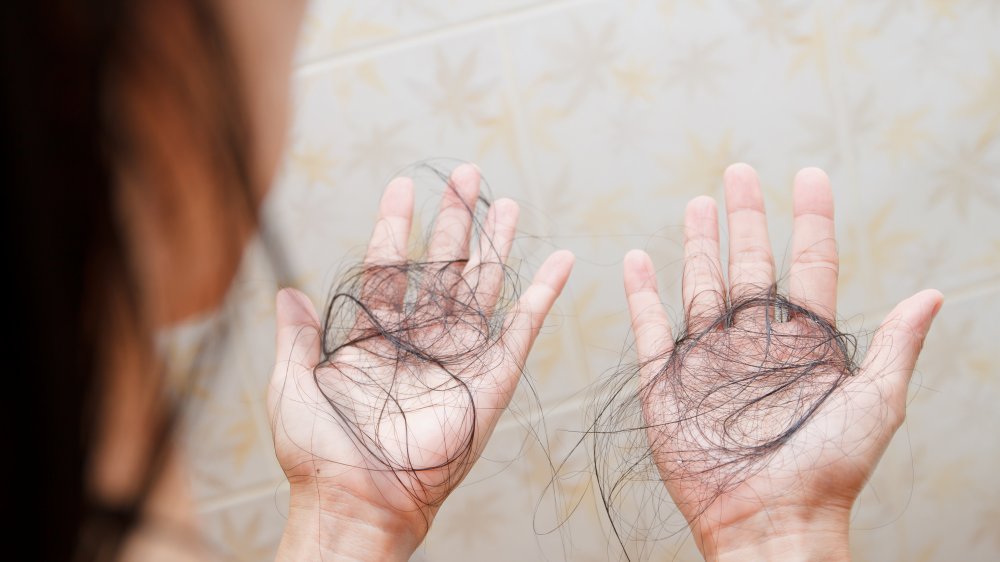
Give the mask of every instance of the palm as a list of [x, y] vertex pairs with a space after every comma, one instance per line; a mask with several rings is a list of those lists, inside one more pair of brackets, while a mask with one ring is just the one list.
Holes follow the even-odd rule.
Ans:
[[[850, 508], [892, 433], [882, 430], [887, 412], [880, 404], [865, 403], [870, 393], [844, 390], [830, 394], [804, 424], [779, 446], [762, 452], [760, 456], [749, 453], [752, 448], [787, 433], [789, 423], [803, 418], [805, 408], [820, 402], [820, 396], [775, 397], [758, 402], [759, 407], [737, 419], [732, 408], [700, 406], [700, 411], [691, 418], [692, 410], [699, 409], [688, 400], [679, 405], [675, 395], [657, 394], [657, 399], [647, 400], [647, 420], [656, 463], [672, 496], [688, 520], [704, 519], [720, 526], [739, 522], [765, 507], [797, 506], [821, 497], [827, 504]], [[816, 375], [808, 384], [829, 384], [814, 390], [828, 390], [844, 373], [833, 369]], [[736, 403], [746, 402], [735, 389], [724, 387], [712, 396], [713, 401]], [[751, 376], [746, 370], [732, 370], [728, 374]], [[770, 390], [753, 392], [756, 400]]]
[[[464, 368], [446, 370], [424, 363], [404, 366], [387, 365], [384, 358], [395, 351], [385, 340], [367, 343], [366, 348], [346, 347], [314, 371], [299, 364], [292, 365], [294, 385], [286, 385], [279, 396], [282, 430], [275, 433], [275, 444], [279, 459], [289, 476], [318, 474], [328, 477], [366, 501], [409, 513], [438, 505], [470, 467], [517, 382], [520, 369], [499, 341], [488, 357], [478, 357]], [[452, 374], [456, 372], [465, 373], [482, 362], [496, 364], [496, 369], [474, 381]], [[450, 351], [461, 351], [461, 343], [453, 342]], [[458, 340], [476, 334], [457, 334]]]
[[[379, 216], [357, 285], [346, 300], [360, 304], [331, 318], [350, 317], [352, 326], [322, 325], [312, 305], [303, 294], [286, 289], [278, 297], [278, 357], [268, 397], [277, 457], [293, 487], [315, 486], [321, 502], [337, 498], [373, 506], [408, 523], [417, 535], [425, 531], [438, 507], [474, 464], [516, 388], [525, 359], [547, 313], [562, 288], [572, 265], [572, 254], [557, 251], [541, 267], [531, 285], [508, 310], [498, 304], [504, 290], [506, 261], [513, 239], [519, 210], [514, 202], [500, 199], [489, 208], [478, 240], [470, 251], [473, 211], [479, 191], [479, 173], [473, 166], [461, 166], [453, 173], [422, 262], [406, 260], [413, 207], [412, 183], [404, 178], [389, 183], [380, 205]], [[323, 355], [320, 336], [330, 339], [330, 331], [337, 331], [338, 342]], [[413, 287], [413, 266], [434, 273]]]
[[940, 294], [929, 290], [901, 303], [880, 329], [863, 364], [858, 369], [834, 326], [838, 261], [833, 224], [833, 201], [829, 181], [820, 170], [805, 170], [796, 177], [794, 235], [787, 301], [774, 294], [775, 275], [761, 193], [753, 170], [737, 164], [726, 173], [726, 201], [730, 238], [728, 291], [723, 283], [715, 202], [705, 196], [693, 200], [686, 211], [683, 292], [687, 330], [675, 347], [656, 287], [650, 258], [637, 251], [626, 257], [625, 282], [642, 370], [641, 401], [653, 458], [670, 494], [696, 532], [695, 537], [704, 552], [723, 529], [762, 515], [765, 520], [784, 510], [840, 510], [847, 513], [902, 419], [907, 384], [923, 337], [940, 302]]

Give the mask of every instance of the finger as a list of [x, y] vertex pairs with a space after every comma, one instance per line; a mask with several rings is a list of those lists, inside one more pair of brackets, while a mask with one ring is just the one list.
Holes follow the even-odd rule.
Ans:
[[286, 361], [298, 364], [308, 369], [312, 369], [317, 365], [320, 355], [320, 320], [308, 296], [296, 289], [286, 288], [279, 291], [276, 297], [276, 357], [279, 362]]
[[365, 264], [383, 264], [403, 262], [407, 254], [407, 246], [413, 211], [413, 184], [410, 178], [399, 177], [393, 180], [387, 185], [380, 201], [378, 216], [365, 257]]
[[476, 419], [481, 435], [488, 437], [502, 412], [510, 402], [518, 383], [529, 353], [549, 311], [562, 291], [571, 272], [575, 257], [568, 250], [560, 250], [549, 256], [536, 273], [531, 284], [505, 319], [506, 330], [501, 343], [507, 351], [501, 367], [469, 381], [476, 395]]
[[[276, 297], [276, 360], [271, 382], [273, 391], [269, 393], [269, 402], [275, 402], [284, 386], [289, 372], [311, 372], [319, 363], [322, 349], [320, 320], [310, 299], [304, 294], [294, 289], [287, 288], [279, 291]], [[270, 413], [274, 408], [267, 408]]]
[[[631, 250], [624, 258], [624, 286], [630, 314], [632, 331], [635, 338], [639, 363], [644, 366], [672, 351], [673, 344], [669, 322], [658, 291], [654, 266], [648, 254], [639, 250]], [[640, 370], [644, 377], [655, 369], [644, 369]], [[645, 381], [641, 381], [641, 386], [645, 388]]]
[[575, 258], [572, 253], [566, 250], [560, 250], [549, 256], [539, 269], [528, 288], [522, 295], [509, 315], [506, 321], [508, 328], [504, 336], [504, 342], [510, 357], [518, 367], [518, 372], [525, 363], [529, 352], [540, 330], [549, 311], [565, 285], [573, 266]]
[[517, 203], [509, 199], [499, 199], [489, 208], [477, 246], [463, 273], [465, 282], [459, 296], [460, 302], [475, 302], [477, 307], [485, 314], [489, 315], [502, 292], [506, 278], [506, 263], [512, 247], [520, 211]]
[[696, 330], [704, 327], [705, 322], [710, 322], [721, 313], [725, 305], [724, 283], [721, 265], [717, 205], [712, 197], [703, 196], [694, 199], [688, 204], [685, 214], [684, 267], [682, 278], [682, 299], [689, 328]]
[[789, 296], [792, 302], [812, 310], [829, 321], [834, 322], [837, 300], [837, 285], [839, 266], [838, 251], [835, 236], [833, 195], [829, 179], [823, 171], [817, 168], [805, 168], [797, 174], [794, 181], [794, 216], [792, 246], [792, 262], [789, 273]]
[[905, 411], [907, 388], [918, 357], [931, 324], [943, 302], [943, 295], [937, 290], [925, 290], [901, 302], [887, 317], [875, 334], [858, 378], [857, 384], [873, 384], [897, 420], [901, 424]]
[[364, 260], [366, 268], [362, 281], [361, 302], [371, 308], [397, 309], [401, 304], [406, 292], [407, 277], [404, 265], [406, 260], [408, 239], [411, 228], [414, 198], [412, 180], [408, 178], [396, 178], [387, 185], [380, 202], [378, 216]]
[[750, 294], [759, 293], [774, 284], [774, 262], [768, 234], [763, 198], [756, 173], [751, 167], [745, 164], [734, 164], [727, 169], [724, 176], [726, 205], [729, 231], [729, 276], [731, 301]]
[[478, 169], [470, 164], [462, 164], [452, 172], [447, 188], [442, 196], [440, 208], [428, 245], [427, 256], [428, 261], [450, 261], [467, 259], [470, 231], [480, 188], [480, 175]]

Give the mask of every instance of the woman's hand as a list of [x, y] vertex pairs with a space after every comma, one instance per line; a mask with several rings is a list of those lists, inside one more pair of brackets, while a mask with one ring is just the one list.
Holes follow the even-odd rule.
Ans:
[[[345, 340], [329, 357], [323, 357], [323, 328], [312, 304], [304, 294], [286, 288], [277, 297], [277, 358], [268, 397], [276, 453], [291, 486], [290, 516], [278, 559], [371, 560], [407, 560], [423, 538], [440, 505], [471, 469], [513, 394], [530, 349], [549, 310], [565, 284], [572, 267], [573, 255], [561, 250], [546, 259], [531, 284], [506, 313], [494, 310], [508, 276], [504, 265], [513, 241], [518, 215], [517, 203], [502, 198], [491, 205], [476, 242], [470, 233], [481, 181], [477, 169], [465, 164], [453, 172], [421, 264], [426, 271], [440, 265], [434, 288], [405, 286], [414, 282], [407, 255], [414, 199], [412, 181], [400, 177], [387, 186], [361, 274], [358, 315]], [[490, 337], [490, 326], [501, 328]]]
[[643, 411], [654, 460], [670, 494], [690, 524], [700, 551], [711, 560], [848, 559], [848, 527], [851, 507], [904, 418], [908, 383], [928, 329], [943, 300], [939, 291], [926, 290], [900, 303], [880, 326], [859, 369], [851, 368], [850, 351], [834, 328], [839, 260], [834, 234], [833, 199], [828, 177], [819, 169], [804, 169], [795, 177], [792, 263], [787, 277], [789, 306], [775, 313], [774, 305], [758, 307], [751, 304], [728, 315], [737, 303], [772, 302], [775, 273], [762, 196], [754, 170], [739, 163], [725, 171], [725, 192], [730, 241], [727, 291], [723, 281], [716, 204], [709, 196], [693, 199], [686, 209], [683, 284], [686, 330], [677, 350], [658, 293], [653, 265], [646, 254], [633, 250], [624, 261], [625, 286], [641, 368]]

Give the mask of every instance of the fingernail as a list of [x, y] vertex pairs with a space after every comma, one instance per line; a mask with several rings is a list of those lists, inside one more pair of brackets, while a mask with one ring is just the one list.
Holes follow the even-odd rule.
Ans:
[[937, 302], [932, 311], [932, 315], [931, 316], [933, 320], [936, 317], [943, 305], [943, 298]]

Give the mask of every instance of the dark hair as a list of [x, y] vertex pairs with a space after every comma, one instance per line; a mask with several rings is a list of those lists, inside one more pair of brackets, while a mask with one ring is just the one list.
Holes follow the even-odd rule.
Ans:
[[[170, 448], [176, 407], [164, 406], [139, 492], [122, 504], [108, 505], [89, 491], [86, 476], [95, 449], [107, 383], [103, 356], [109, 351], [108, 318], [114, 309], [124, 309], [128, 326], [152, 347], [152, 328], [141, 315], [137, 280], [116, 200], [122, 187], [117, 178], [122, 169], [157, 155], [140, 154], [141, 134], [128, 111], [129, 86], [135, 79], [154, 79], [161, 95], [187, 115], [197, 144], [215, 164], [210, 187], [234, 210], [230, 217], [220, 217], [216, 242], [233, 244], [227, 251], [238, 261], [241, 243], [235, 245], [234, 221], [256, 223], [253, 178], [249, 163], [249, 131], [240, 96], [238, 74], [223, 31], [209, 3], [191, 0], [173, 5], [193, 39], [182, 61], [170, 60], [156, 40], [174, 40], [167, 28], [152, 36], [140, 17], [152, 2], [53, 0], [5, 3], [0, 21], [2, 91], [0, 99], [2, 154], [4, 233], [12, 256], [8, 314], [10, 331], [4, 424], [12, 438], [8, 446], [10, 473], [4, 486], [12, 495], [4, 504], [17, 520], [17, 541], [34, 553], [34, 559], [114, 559], [126, 534], [139, 523], [144, 501]], [[156, 365], [148, 372], [128, 374], [137, 377], [157, 377]]]
[[[673, 536], [688, 527], [669, 506], [662, 510], [656, 503], [670, 504], [663, 481], [696, 481], [710, 489], [704, 504], [682, 506], [697, 518], [717, 497], [732, 490], [762, 470], [768, 462], [858, 370], [856, 336], [838, 330], [832, 322], [779, 293], [776, 285], [740, 296], [706, 318], [686, 318], [670, 352], [641, 363], [623, 363], [598, 389], [590, 435], [597, 490], [625, 559], [646, 557], [650, 542]], [[676, 460], [668, 467], [656, 466], [653, 455], [668, 455]], [[637, 544], [640, 552], [630, 552]]]

